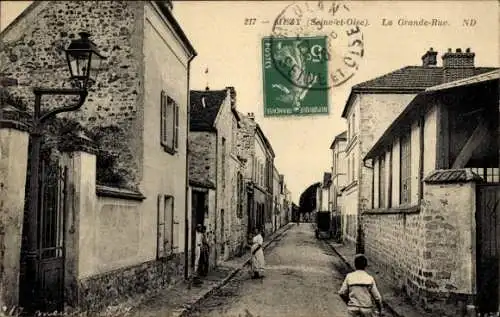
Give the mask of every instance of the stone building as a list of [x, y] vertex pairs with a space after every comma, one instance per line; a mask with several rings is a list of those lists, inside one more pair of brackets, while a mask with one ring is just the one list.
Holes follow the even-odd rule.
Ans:
[[[44, 142], [44, 151], [51, 164], [46, 171], [54, 174], [61, 167], [68, 172], [58, 175], [64, 177], [51, 187], [59, 200], [42, 208], [40, 228], [44, 237], [43, 248], [55, 248], [48, 260], [44, 255], [39, 261], [40, 280], [28, 280], [21, 269], [21, 283], [7, 277], [19, 275], [20, 267], [16, 259], [23, 261], [21, 239], [22, 217], [15, 216], [21, 223], [7, 225], [13, 227], [11, 244], [4, 251], [12, 265], [1, 273], [2, 292], [1, 305], [28, 304], [25, 296], [37, 282], [41, 288], [36, 299], [42, 309], [59, 309], [78, 306], [84, 309], [97, 309], [130, 295], [155, 292], [188, 275], [188, 255], [186, 242], [189, 231], [185, 224], [190, 222], [187, 207], [187, 153], [189, 82], [190, 63], [196, 52], [174, 17], [171, 3], [167, 1], [35, 1], [0, 34], [0, 74], [17, 80], [18, 85], [10, 89], [12, 94], [20, 98], [30, 113], [33, 106], [32, 87], [68, 88], [68, 73], [64, 50], [80, 31], [88, 31], [103, 54], [107, 56], [95, 85], [90, 88], [88, 98], [81, 109], [49, 122]], [[2, 161], [28, 161], [26, 149], [0, 154]], [[72, 102], [66, 97], [52, 97], [42, 99], [44, 109]], [[26, 170], [17, 170], [18, 181], [8, 180], [7, 186], [15, 186], [19, 192], [24, 191]], [[27, 146], [11, 133], [4, 138], [8, 126], [2, 125], [2, 141]], [[19, 202], [9, 213], [22, 215], [23, 204]], [[14, 206], [5, 200], [25, 198], [20, 196], [2, 196], [2, 204]], [[61, 225], [51, 227], [42, 226], [47, 220]], [[3, 174], [15, 172], [3, 169], [9, 165], [0, 164]], [[2, 283], [9, 279], [14, 282], [7, 286]], [[66, 140], [66, 146], [56, 146]], [[93, 139], [82, 137], [82, 132]]]
[[264, 234], [268, 234], [272, 232], [273, 182], [273, 170], [275, 154], [270, 143], [257, 122], [255, 122], [254, 113], [250, 113], [246, 116], [242, 115], [241, 129], [238, 132], [238, 152], [241, 157], [247, 161], [244, 177], [247, 194], [248, 233], [252, 233], [256, 226], [264, 230]]
[[288, 188], [285, 182], [282, 183], [283, 193], [283, 209], [281, 215], [281, 225], [283, 226], [287, 224], [291, 221], [292, 221], [292, 207], [293, 203], [292, 201], [291, 192]]
[[500, 249], [498, 224], [500, 195], [500, 177], [498, 152], [499, 84], [500, 71], [497, 70], [428, 88], [413, 99], [376, 142], [364, 158], [374, 169], [372, 181], [373, 186], [372, 209], [366, 210], [363, 219], [366, 254], [389, 272], [393, 279], [400, 282], [408, 294], [426, 308], [434, 310], [445, 316], [464, 316], [466, 305], [478, 305], [481, 313], [498, 312], [500, 288], [498, 275]]
[[273, 172], [273, 212], [272, 216], [273, 224], [273, 232], [277, 230], [280, 226], [280, 223], [281, 219], [280, 215], [282, 211], [281, 182], [281, 178], [278, 169], [274, 165]]
[[192, 192], [192, 209], [197, 215], [198, 222], [207, 226], [207, 231], [212, 244], [212, 256], [214, 264], [218, 260], [224, 260], [234, 255], [242, 252], [246, 244], [247, 219], [242, 215], [246, 202], [243, 196], [243, 176], [244, 162], [237, 154], [237, 140], [240, 118], [236, 108], [236, 92], [232, 86], [222, 90], [191, 91], [191, 113], [189, 145], [190, 151], [190, 165], [189, 169]]
[[[418, 93], [423, 92], [426, 88], [456, 79], [475, 75], [493, 70], [487, 67], [474, 67], [474, 54], [470, 52], [464, 52], [448, 53], [443, 56], [443, 66], [437, 66], [436, 53], [431, 47], [422, 57], [422, 66], [407, 66], [376, 78], [353, 86], [342, 113], [342, 118], [346, 118], [348, 125], [345, 155], [347, 164], [347, 184], [342, 193], [343, 206], [346, 214], [353, 215], [358, 215], [367, 209], [371, 209], [372, 181], [373, 168], [364, 165], [362, 159], [384, 131]], [[360, 229], [359, 217], [355, 216], [356, 223], [347, 226]], [[356, 238], [362, 248], [362, 237]]]
[[[346, 140], [347, 131], [344, 131], [335, 137], [330, 147], [332, 156], [331, 179], [332, 183], [330, 187], [329, 196], [329, 207], [332, 212], [332, 216], [336, 222], [334, 224], [336, 233], [341, 235], [345, 241], [346, 240], [355, 241], [356, 230], [352, 226], [355, 222], [356, 213], [348, 214], [346, 209], [344, 210], [342, 202], [342, 192], [347, 183], [345, 152]], [[348, 210], [352, 212], [354, 210]]]

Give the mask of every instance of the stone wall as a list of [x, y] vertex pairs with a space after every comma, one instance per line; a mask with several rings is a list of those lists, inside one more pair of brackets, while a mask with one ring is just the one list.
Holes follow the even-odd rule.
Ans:
[[418, 208], [400, 209], [375, 209], [363, 214], [363, 226], [365, 238], [365, 252], [370, 260], [380, 273], [391, 281], [396, 289], [404, 292], [419, 306], [441, 316], [463, 316], [466, 304], [472, 304], [475, 291], [475, 269], [474, 265], [475, 253], [475, 187], [473, 182], [457, 182], [445, 184], [424, 183], [424, 199]]
[[128, 298], [140, 295], [152, 296], [181, 280], [184, 267], [184, 257], [183, 253], [179, 253], [166, 260], [161, 260], [145, 262], [139, 265], [124, 268], [84, 279], [78, 280], [79, 308], [86, 311], [93, 312], [99, 311], [109, 305], [115, 305]]
[[377, 210], [381, 213], [364, 214], [362, 219], [365, 239], [365, 252], [370, 260], [377, 264], [378, 268], [382, 270], [387, 277], [394, 281], [398, 288], [403, 289], [409, 279], [418, 277], [417, 258], [422, 258], [425, 242], [421, 234], [420, 213], [390, 212], [387, 210]]
[[198, 184], [213, 184], [214, 187], [216, 183], [216, 137], [214, 133], [206, 132], [190, 132], [189, 137], [189, 180], [197, 183]]
[[[96, 86], [91, 88], [87, 100], [80, 111], [74, 112], [70, 115], [88, 128], [111, 126], [116, 128], [113, 133], [102, 136], [101, 145], [109, 154], [118, 158], [113, 168], [124, 176], [124, 184], [118, 184], [128, 187], [136, 187], [141, 174], [141, 139], [142, 124], [137, 118], [143, 94], [142, 87], [141, 67], [137, 60], [142, 60], [143, 15], [144, 3], [138, 2], [98, 1], [44, 1], [33, 3], [22, 16], [21, 21], [13, 23], [5, 29], [1, 36], [2, 45], [0, 49], [0, 74], [18, 79], [19, 86], [16, 92], [26, 103], [29, 108], [33, 106], [34, 98], [31, 92], [31, 87], [38, 86], [53, 88], [69, 87], [68, 82], [69, 72], [64, 52], [71, 40], [78, 37], [78, 32], [85, 30], [90, 32], [95, 43], [108, 58], [103, 64], [104, 69], [99, 75]], [[42, 106], [46, 109], [54, 105], [66, 105], [73, 99], [66, 97], [44, 97]]]

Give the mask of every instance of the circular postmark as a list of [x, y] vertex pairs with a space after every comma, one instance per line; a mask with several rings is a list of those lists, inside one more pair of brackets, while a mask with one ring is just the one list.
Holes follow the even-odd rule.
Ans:
[[342, 85], [354, 76], [364, 55], [364, 42], [362, 28], [368, 25], [367, 19], [359, 19], [352, 14], [349, 7], [343, 2], [331, 1], [305, 1], [301, 2], [295, 2], [285, 7], [274, 20], [271, 35], [269, 39], [269, 51], [270, 59], [277, 71], [294, 86], [310, 90], [323, 90]]

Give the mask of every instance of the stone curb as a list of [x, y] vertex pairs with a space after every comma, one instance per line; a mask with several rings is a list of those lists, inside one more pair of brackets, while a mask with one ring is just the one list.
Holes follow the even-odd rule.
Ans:
[[[250, 255], [245, 261], [236, 268], [231, 271], [231, 273], [222, 280], [213, 286], [194, 300], [186, 304], [184, 308], [173, 311], [173, 316], [178, 317], [185, 317], [187, 313], [191, 311], [195, 304], [209, 296], [226, 284], [251, 261]], [[290, 229], [295, 223], [289, 223], [276, 231], [271, 237], [271, 239], [264, 243], [263, 249], [265, 249], [273, 242], [278, 238], [284, 235], [284, 233]]]
[[[338, 252], [335, 247], [330, 243], [332, 242], [327, 241], [328, 246], [332, 249], [347, 266], [352, 270], [354, 270], [353, 266], [351, 264], [345, 257], [345, 256]], [[383, 300], [383, 304], [386, 309], [390, 311], [391, 314], [398, 317], [407, 317], [399, 312], [394, 308], [392, 304], [390, 304], [385, 300]]]

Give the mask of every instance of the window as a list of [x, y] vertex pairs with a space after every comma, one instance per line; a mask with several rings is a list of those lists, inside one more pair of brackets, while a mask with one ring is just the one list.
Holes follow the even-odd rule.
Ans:
[[174, 249], [176, 248], [174, 242], [174, 224], [175, 226], [174, 217], [174, 197], [167, 195], [159, 195], [158, 198], [157, 208], [158, 212], [157, 219], [157, 259], [164, 258], [173, 252]]
[[409, 133], [402, 137], [400, 142], [401, 146], [400, 157], [400, 204], [409, 204], [411, 200], [411, 150], [410, 146], [411, 142], [411, 137]]
[[379, 187], [379, 208], [385, 208], [386, 202], [386, 189], [385, 182], [386, 176], [385, 159], [385, 155], [382, 155], [379, 160], [379, 183], [378, 181]]
[[242, 218], [243, 216], [243, 207], [244, 189], [243, 178], [241, 173], [239, 172], [238, 171], [237, 178], [237, 216], [238, 218]]
[[222, 150], [221, 157], [221, 167], [222, 187], [225, 188], [225, 180], [226, 162], [226, 140], [223, 136], [222, 138], [222, 145], [221, 152]]
[[161, 95], [161, 131], [160, 136], [161, 140], [161, 144], [167, 152], [172, 154], [176, 152], [178, 148], [179, 120], [179, 107], [177, 103], [169, 96], [167, 96], [166, 92], [162, 90]]
[[477, 174], [481, 177], [487, 182], [491, 183], [500, 182], [500, 169], [498, 168], [469, 168], [467, 169]]

